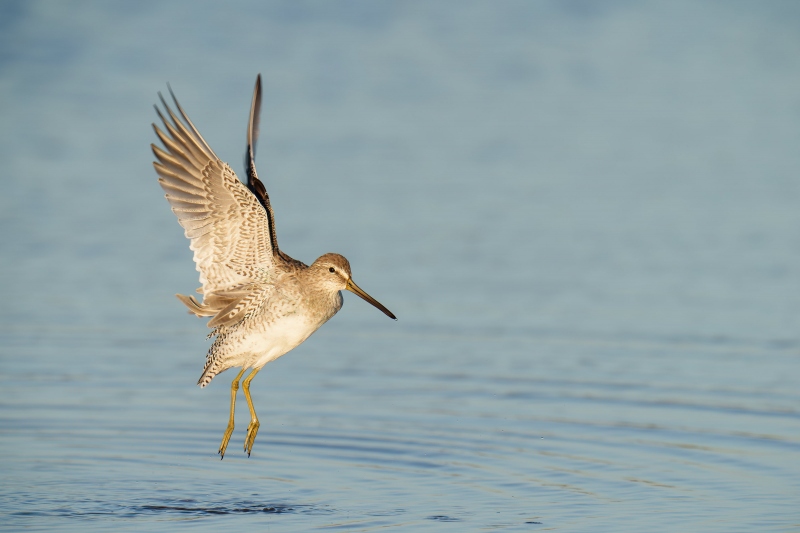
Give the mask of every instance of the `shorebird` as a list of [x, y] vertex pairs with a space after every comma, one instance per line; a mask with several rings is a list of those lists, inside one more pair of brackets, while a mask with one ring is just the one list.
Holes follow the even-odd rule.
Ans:
[[150, 144], [157, 161], [153, 163], [161, 186], [190, 243], [201, 285], [196, 291], [203, 296], [201, 303], [192, 296], [176, 295], [197, 317], [210, 317], [208, 338], [213, 338], [198, 385], [204, 388], [218, 374], [230, 368], [242, 367], [232, 382], [229, 420], [218, 453], [223, 458], [234, 428], [235, 403], [240, 380], [247, 369], [253, 369], [241, 384], [251, 417], [243, 447], [249, 458], [260, 425], [250, 394], [250, 382], [263, 367], [298, 346], [340, 310], [343, 303], [342, 290], [350, 290], [394, 320], [396, 316], [354, 283], [348, 259], [338, 254], [323, 254], [309, 266], [289, 256], [278, 248], [273, 211], [266, 189], [256, 174], [255, 157], [261, 101], [261, 78], [258, 74], [249, 115], [245, 161], [247, 184], [239, 179], [229, 165], [219, 159], [197, 130], [168, 87], [180, 119], [158, 92], [165, 114], [155, 107], [167, 133], [152, 124], [165, 149]]

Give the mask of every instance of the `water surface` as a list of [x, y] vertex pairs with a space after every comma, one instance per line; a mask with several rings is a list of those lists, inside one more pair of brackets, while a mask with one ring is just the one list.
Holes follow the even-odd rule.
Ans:
[[[2, 175], [0, 261], [3, 294], [0, 385], [0, 512], [7, 530], [318, 530], [795, 531], [800, 529], [800, 337], [800, 181], [800, 12], [791, 4], [568, 2], [435, 3], [393, 2], [191, 4], [27, 2], [2, 7], [0, 82]], [[263, 73], [265, 94], [258, 165], [273, 200], [282, 249], [305, 262], [332, 250], [348, 256], [358, 283], [400, 317], [396, 324], [351, 294], [339, 315], [290, 355], [264, 368], [252, 386], [262, 426], [250, 459], [241, 450], [248, 416], [241, 395], [236, 428], [224, 462], [215, 454], [227, 419], [230, 371], [202, 390], [195, 386], [207, 347], [203, 322], [187, 315], [173, 293], [192, 293], [197, 281], [187, 244], [156, 183], [149, 151], [155, 94], [169, 80], [187, 111], [216, 152], [239, 171], [251, 90], [257, 72]]]

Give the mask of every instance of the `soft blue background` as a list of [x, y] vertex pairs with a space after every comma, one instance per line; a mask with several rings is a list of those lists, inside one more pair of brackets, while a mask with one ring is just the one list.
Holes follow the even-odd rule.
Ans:
[[[500, 1], [490, 2], [3, 2], [0, 6], [0, 276], [4, 301], [0, 339], [0, 510], [9, 529], [273, 528], [277, 530], [478, 529], [593, 531], [792, 531], [800, 528], [800, 336], [800, 7], [794, 2]], [[188, 316], [173, 293], [191, 293], [198, 283], [188, 246], [157, 185], [150, 150], [156, 93], [169, 81], [190, 117], [219, 156], [240, 170], [252, 86], [259, 71], [265, 84], [258, 168], [274, 203], [281, 247], [305, 263], [330, 250], [348, 256], [358, 283], [400, 317], [396, 324], [350, 294], [342, 312], [304, 345], [263, 371], [252, 388], [263, 426], [250, 460], [239, 452], [247, 419], [243, 408], [225, 462], [214, 456], [226, 419], [229, 373], [202, 391], [194, 387], [207, 347], [203, 322]]]

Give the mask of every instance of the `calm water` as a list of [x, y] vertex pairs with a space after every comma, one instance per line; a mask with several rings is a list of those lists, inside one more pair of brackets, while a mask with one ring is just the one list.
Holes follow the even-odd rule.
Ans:
[[[800, 11], [790, 2], [759, 3], [497, 2], [385, 2], [206, 4], [7, 2], [0, 9], [0, 180], [0, 269], [4, 299], [0, 337], [0, 528], [12, 530], [224, 530], [800, 531], [800, 96]], [[215, 454], [226, 423], [231, 372], [218, 376], [207, 390], [195, 387], [207, 347], [203, 322], [188, 315], [172, 294], [193, 292], [197, 281], [187, 244], [156, 183], [149, 150], [155, 93], [169, 80], [187, 111], [216, 152], [239, 171], [250, 95], [258, 71], [266, 82], [258, 167], [273, 199], [282, 249], [307, 263], [328, 250], [348, 256], [359, 284], [399, 316], [396, 323], [348, 293], [343, 311], [301, 347], [263, 370], [251, 389], [263, 424], [250, 459], [241, 450], [248, 416], [241, 395], [236, 428], [224, 462]]]

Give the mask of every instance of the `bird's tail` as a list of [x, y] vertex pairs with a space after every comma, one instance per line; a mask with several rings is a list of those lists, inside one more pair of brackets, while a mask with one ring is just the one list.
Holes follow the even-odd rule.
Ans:
[[216, 375], [227, 368], [222, 366], [222, 352], [224, 352], [224, 345], [226, 336], [224, 333], [218, 335], [210, 347], [206, 357], [206, 361], [203, 372], [198, 380], [197, 384], [202, 388], [209, 384]]
[[197, 383], [201, 388], [203, 388], [208, 385], [218, 372], [211, 367], [206, 367], [206, 368], [200, 377]]

